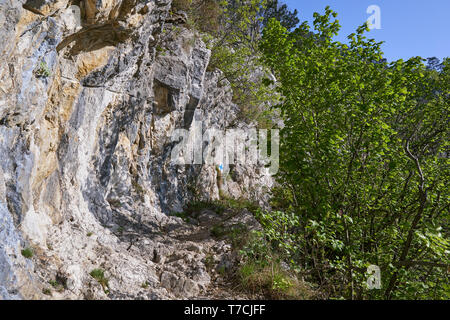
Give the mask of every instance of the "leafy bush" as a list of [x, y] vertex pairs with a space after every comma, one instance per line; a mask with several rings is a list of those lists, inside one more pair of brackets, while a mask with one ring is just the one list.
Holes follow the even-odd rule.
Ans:
[[296, 9], [294, 11], [290, 11], [286, 4], [282, 4], [277, 0], [269, 0], [263, 12], [263, 19], [261, 29], [262, 31], [266, 25], [267, 26], [268, 22], [273, 18], [279, 21], [282, 26], [289, 30], [297, 26], [300, 21], [297, 15], [298, 13]]
[[226, 208], [220, 201], [193, 201], [186, 205], [186, 206], [184, 211], [187, 216], [191, 215], [204, 209], [208, 209], [212, 210], [218, 214], [223, 214]]
[[267, 0], [253, 0], [249, 1], [235, 0], [225, 4], [222, 20], [223, 28], [214, 34], [215, 40], [212, 46], [212, 54], [209, 68], [222, 70], [224, 80], [228, 80], [233, 90], [233, 101], [241, 107], [239, 119], [250, 123], [256, 120], [263, 128], [271, 125], [269, 107], [277, 101], [277, 96], [271, 86], [265, 85], [263, 81], [270, 72], [261, 64], [258, 44], [260, 37], [260, 25], [264, 18], [262, 14], [267, 4]]
[[283, 260], [276, 253], [259, 233], [255, 233], [249, 237], [246, 246], [240, 251], [245, 259], [244, 263], [238, 268], [238, 278], [242, 288], [247, 291], [253, 294], [261, 294], [267, 298], [272, 299], [294, 299], [298, 300], [311, 299], [316, 295], [310, 286], [298, 278], [294, 271], [290, 271], [282, 267]]
[[238, 119], [249, 123], [254, 121], [262, 128], [268, 128], [272, 126], [272, 114], [269, 107], [278, 101], [278, 97], [271, 86], [266, 85], [264, 81], [270, 73], [260, 61], [260, 54], [258, 46], [264, 22], [270, 17], [274, 16], [285, 22], [289, 21], [290, 24], [299, 22], [292, 16], [295, 12], [288, 11], [286, 6], [278, 6], [278, 1], [272, 0], [236, 0], [226, 1], [204, 0], [195, 0], [191, 1], [176, 1], [174, 7], [188, 12], [188, 20], [187, 25], [203, 33], [203, 39], [211, 50], [212, 54], [208, 70], [212, 71], [217, 69], [222, 71], [224, 77], [218, 82], [228, 81], [233, 89], [233, 100], [241, 109]]
[[42, 291], [43, 294], [50, 296], [52, 296], [52, 293], [50, 289], [46, 288], [45, 287]]
[[[449, 178], [449, 82], [450, 60], [445, 60], [440, 71], [427, 68], [420, 57], [389, 63], [383, 58], [379, 43], [364, 36], [367, 26], [363, 25], [350, 35], [348, 45], [333, 40], [340, 27], [334, 12], [327, 7], [324, 15], [314, 14], [314, 34], [306, 22], [291, 33], [273, 18], [268, 24], [261, 43], [265, 63], [273, 70], [280, 83], [277, 89], [284, 100], [278, 106], [286, 125], [281, 132], [279, 188], [275, 193], [274, 204], [278, 204], [281, 212], [270, 212], [261, 217], [265, 230], [265, 236], [273, 245], [278, 246], [305, 275], [332, 298], [367, 299], [386, 298], [431, 299], [448, 298], [449, 232], [449, 188], [445, 185]], [[379, 265], [382, 273], [382, 290], [367, 290], [365, 270], [369, 264]]]
[[57, 277], [55, 280], [49, 280], [48, 282], [53, 288], [59, 292], [62, 292], [65, 288], [66, 290], [67, 286], [66, 281], [64, 281], [61, 279]]
[[24, 256], [24, 257], [29, 259], [32, 258], [33, 254], [34, 254], [32, 249], [30, 248], [26, 248], [21, 251], [22, 256]]

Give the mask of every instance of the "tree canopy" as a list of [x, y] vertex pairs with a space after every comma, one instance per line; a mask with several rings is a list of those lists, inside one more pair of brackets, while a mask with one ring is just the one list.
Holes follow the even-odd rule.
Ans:
[[[328, 6], [324, 15], [314, 14], [314, 31], [305, 23], [291, 32], [275, 19], [271, 19], [266, 27], [260, 47], [264, 55], [264, 62], [271, 68], [279, 82], [277, 89], [284, 100], [276, 107], [281, 111], [285, 125], [281, 134], [279, 188], [275, 191], [274, 206], [278, 211], [262, 213], [262, 221], [278, 221], [287, 214], [293, 214], [290, 224], [265, 223], [271, 244], [283, 248], [288, 259], [331, 297], [360, 298], [408, 298], [412, 299], [449, 298], [448, 273], [450, 247], [448, 238], [449, 206], [449, 78], [450, 58], [443, 61], [439, 68], [428, 68], [420, 57], [388, 63], [383, 57], [381, 44], [366, 38], [367, 25], [360, 26], [356, 32], [348, 36], [349, 44], [344, 44], [333, 40], [340, 27], [335, 14]], [[368, 290], [365, 284], [367, 265], [376, 265], [381, 268], [382, 290]]]

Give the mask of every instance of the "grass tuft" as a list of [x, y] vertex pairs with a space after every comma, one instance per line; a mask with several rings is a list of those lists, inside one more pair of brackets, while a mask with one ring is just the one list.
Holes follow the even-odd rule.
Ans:
[[43, 294], [50, 296], [52, 296], [52, 293], [50, 289], [46, 288], [45, 287], [42, 291]]
[[109, 285], [108, 280], [105, 276], [104, 270], [100, 269], [95, 269], [91, 271], [90, 274], [102, 287], [106, 294], [108, 291]]
[[238, 269], [238, 275], [241, 286], [247, 291], [254, 294], [256, 293], [263, 294], [267, 299], [284, 300], [304, 300], [313, 298], [313, 293], [306, 283], [299, 281], [296, 276], [291, 275], [286, 271], [282, 269], [279, 263], [275, 261], [265, 265], [254, 261], [247, 261]]
[[24, 257], [29, 259], [32, 258], [33, 254], [34, 254], [32, 249], [30, 248], [26, 248], [21, 251], [22, 256], [24, 256]]

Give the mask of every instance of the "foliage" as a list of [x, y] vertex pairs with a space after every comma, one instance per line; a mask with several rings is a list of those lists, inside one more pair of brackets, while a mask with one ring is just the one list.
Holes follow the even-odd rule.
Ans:
[[49, 296], [52, 296], [51, 290], [47, 288], [43, 288], [42, 293]]
[[[307, 277], [333, 298], [373, 299], [377, 298], [438, 299], [448, 298], [448, 271], [450, 246], [448, 241], [449, 189], [445, 182], [449, 180], [449, 59], [443, 61], [441, 70], [426, 67], [420, 57], [388, 63], [382, 56], [381, 44], [363, 36], [368, 29], [365, 24], [348, 37], [348, 45], [333, 40], [340, 27], [335, 14], [328, 6], [323, 16], [315, 12], [313, 33], [306, 22], [290, 32], [273, 18], [267, 25], [260, 47], [264, 54], [264, 62], [271, 68], [279, 82], [277, 89], [283, 100], [277, 107], [281, 112], [285, 125], [281, 132], [279, 188], [273, 203], [280, 204], [279, 211], [261, 214], [260, 218], [265, 228], [265, 237]], [[382, 290], [368, 290], [365, 286], [367, 265], [379, 265], [382, 273]]]
[[67, 284], [63, 281], [60, 280], [62, 279], [57, 278], [54, 280], [49, 280], [48, 282], [53, 288], [59, 292], [62, 292], [65, 288], [66, 290]]
[[296, 9], [294, 11], [290, 11], [286, 4], [281, 4], [276, 0], [269, 0], [265, 9], [262, 15], [263, 17], [262, 26], [261, 30], [263, 30], [265, 26], [267, 26], [268, 22], [273, 18], [279, 21], [282, 26], [289, 30], [294, 29], [300, 21], [298, 17], [297, 18], [298, 13]]
[[191, 215], [204, 209], [209, 209], [215, 212], [220, 215], [224, 214], [225, 210], [239, 210], [246, 209], [253, 212], [257, 210], [257, 204], [249, 200], [242, 198], [236, 199], [222, 195], [220, 200], [206, 200], [208, 201], [201, 200], [193, 201], [187, 204], [184, 209], [183, 213], [177, 215], [183, 218], [187, 217]]
[[90, 272], [91, 277], [93, 277], [102, 287], [106, 294], [108, 291], [109, 285], [109, 281], [107, 277], [106, 278], [105, 273], [103, 269], [95, 269]]
[[267, 76], [268, 72], [259, 61], [260, 56], [259, 51], [258, 44], [260, 37], [260, 26], [264, 18], [261, 16], [267, 4], [267, 0], [235, 0], [228, 3], [224, 6], [223, 22], [222, 23], [224, 27], [214, 34], [215, 41], [212, 46], [212, 55], [210, 63], [210, 69], [220, 69], [223, 73], [223, 80], [228, 80], [233, 90], [233, 99], [241, 108], [240, 119], [249, 122], [256, 119], [258, 123], [265, 123], [267, 119], [271, 117], [267, 115], [267, 108], [277, 98], [271, 87], [264, 85], [262, 80]]
[[192, 0], [173, 0], [172, 3], [172, 7], [176, 10], [188, 11], [189, 10], [191, 5], [192, 5]]
[[50, 76], [51, 74], [51, 72], [46, 62], [45, 61], [41, 61], [39, 65], [40, 66], [36, 68], [34, 72], [37, 78], [46, 78]]
[[241, 286], [247, 291], [253, 294], [261, 294], [270, 299], [294, 299], [301, 300], [313, 298], [315, 294], [310, 286], [304, 282], [299, 280], [294, 271], [282, 267], [283, 261], [276, 252], [270, 248], [269, 242], [261, 236], [260, 232], [254, 232], [247, 240], [246, 244], [240, 252], [244, 258], [244, 262], [240, 265], [237, 273]]
[[274, 91], [272, 86], [267, 86], [264, 81], [270, 74], [260, 61], [259, 43], [262, 29], [269, 16], [275, 16], [284, 21], [297, 22], [285, 6], [279, 6], [278, 1], [270, 0], [238, 0], [224, 1], [204, 0], [180, 1], [175, 2], [176, 9], [182, 9], [188, 12], [188, 26], [196, 29], [205, 34], [203, 38], [212, 52], [208, 71], [219, 70], [223, 73], [218, 83], [224, 84], [229, 83], [233, 90], [233, 101], [240, 106], [239, 120], [247, 122], [256, 122], [261, 128], [268, 128], [272, 126], [272, 120], [273, 116], [269, 109], [270, 105], [275, 104], [278, 98]]
[[223, 214], [226, 208], [221, 202], [217, 201], [202, 201], [198, 200], [200, 201], [195, 201], [188, 203], [184, 209], [185, 216], [189, 216], [204, 209], [210, 209], [214, 211], [219, 214]]
[[22, 256], [24, 256], [24, 257], [29, 259], [32, 258], [33, 254], [34, 254], [32, 249], [30, 248], [26, 248], [22, 250], [21, 251]]
[[[176, 0], [178, 1], [172, 4], [178, 9], [180, 9], [188, 13], [188, 26], [192, 27], [204, 33], [211, 34], [217, 33], [220, 28], [222, 20], [223, 14], [223, 8], [226, 4], [226, 1], [208, 0]], [[177, 4], [177, 2], [184, 2], [184, 5]]]

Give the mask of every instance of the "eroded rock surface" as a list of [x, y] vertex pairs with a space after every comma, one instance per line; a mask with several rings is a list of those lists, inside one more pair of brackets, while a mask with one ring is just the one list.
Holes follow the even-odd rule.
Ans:
[[[191, 224], [169, 214], [182, 211], [194, 196], [209, 200], [217, 199], [223, 193], [236, 197], [263, 199], [264, 190], [272, 183], [264, 168], [236, 166], [228, 179], [224, 179], [215, 166], [201, 165], [182, 166], [171, 163], [171, 153], [177, 142], [172, 141], [173, 131], [180, 128], [188, 129], [202, 121], [202, 132], [209, 128], [225, 129], [238, 123], [238, 107], [232, 103], [232, 92], [226, 82], [219, 83], [220, 71], [207, 72], [210, 54], [200, 37], [183, 25], [183, 19], [171, 17], [171, 0], [80, 0], [0, 0], [0, 62], [0, 299], [70, 298], [75, 299], [159, 299], [209, 297], [213, 295], [214, 277], [204, 261], [210, 255], [219, 262], [231, 250], [210, 235], [212, 218], [203, 217], [203, 224]], [[89, 274], [100, 267], [109, 281], [107, 290]], [[26, 248], [33, 249], [33, 257], [27, 259], [20, 252]], [[49, 280], [54, 286], [48, 296]]]

